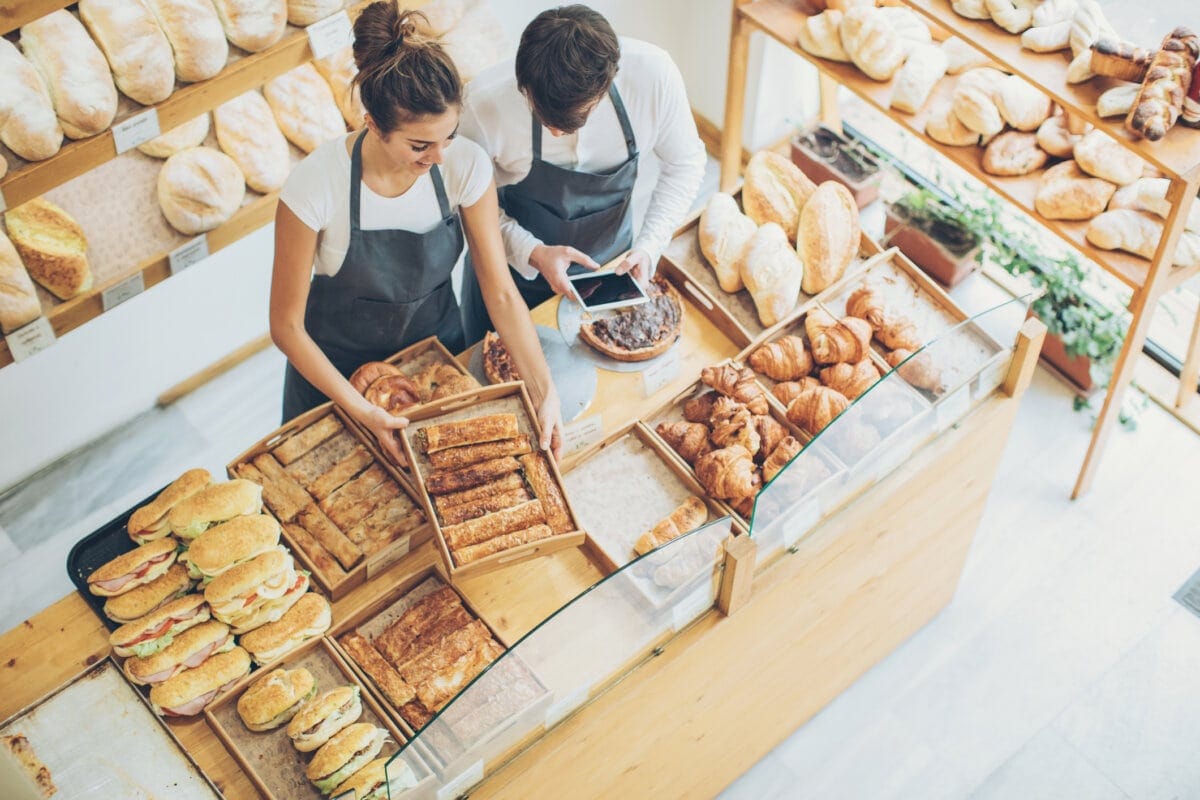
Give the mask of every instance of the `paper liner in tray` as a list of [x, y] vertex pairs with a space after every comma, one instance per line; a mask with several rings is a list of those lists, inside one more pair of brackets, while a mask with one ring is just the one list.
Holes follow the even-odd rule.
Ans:
[[[320, 800], [324, 797], [306, 777], [305, 770], [314, 753], [300, 753], [286, 732], [287, 724], [269, 731], [253, 732], [246, 727], [237, 712], [237, 701], [248, 687], [273, 669], [307, 669], [315, 679], [317, 694], [341, 686], [359, 686], [362, 704], [362, 716], [355, 722], [365, 722], [387, 730], [389, 739], [378, 757], [387, 757], [398, 751], [399, 747], [408, 740], [403, 731], [391, 721], [326, 639], [318, 638], [266, 669], [258, 669], [205, 711], [207, 722], [267, 800]], [[415, 787], [395, 797], [415, 800], [434, 797], [434, 778], [422, 759], [408, 758], [407, 762], [422, 769], [414, 771]]]

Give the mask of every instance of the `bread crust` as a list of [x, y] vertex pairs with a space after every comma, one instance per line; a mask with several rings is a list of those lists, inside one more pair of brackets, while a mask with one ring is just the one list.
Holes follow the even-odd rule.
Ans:
[[[134, 511], [127, 522], [127, 530], [132, 537], [148, 529], [153, 525], [167, 522], [166, 517], [175, 505], [211, 484], [212, 477], [208, 470], [199, 468], [186, 471], [169, 485], [150, 502]], [[165, 525], [161, 525], [162, 536], [168, 534], [169, 528]]]
[[132, 622], [156, 610], [168, 602], [180, 596], [192, 586], [187, 569], [176, 561], [164, 573], [148, 583], [136, 587], [131, 590], [109, 598], [104, 605], [105, 614], [112, 620], [123, 624]]
[[120, 555], [95, 570], [88, 578], [89, 584], [115, 579], [134, 571], [148, 561], [176, 551], [177, 543], [172, 539], [159, 539]]

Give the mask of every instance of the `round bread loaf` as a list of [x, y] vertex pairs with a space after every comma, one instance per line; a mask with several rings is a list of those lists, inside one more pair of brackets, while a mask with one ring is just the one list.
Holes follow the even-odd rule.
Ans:
[[245, 194], [245, 182], [242, 172], [231, 158], [212, 148], [196, 147], [179, 152], [167, 159], [159, 174], [157, 189], [160, 206], [169, 223], [182, 234], [194, 235], [211, 230], [228, 220], [240, 206]]

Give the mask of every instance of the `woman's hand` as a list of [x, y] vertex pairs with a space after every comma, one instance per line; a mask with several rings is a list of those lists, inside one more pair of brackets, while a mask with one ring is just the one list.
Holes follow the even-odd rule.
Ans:
[[551, 385], [547, 393], [542, 399], [537, 408], [538, 420], [542, 431], [539, 445], [542, 450], [551, 450], [556, 460], [561, 459], [561, 452], [563, 436], [563, 425], [560, 401], [555, 387]]
[[408, 463], [405, 457], [396, 431], [404, 428], [409, 424], [409, 420], [405, 417], [393, 415], [386, 410], [377, 406], [372, 405], [359, 411], [355, 415], [359, 422], [365, 426], [373, 434], [386, 455], [401, 467], [407, 467]]

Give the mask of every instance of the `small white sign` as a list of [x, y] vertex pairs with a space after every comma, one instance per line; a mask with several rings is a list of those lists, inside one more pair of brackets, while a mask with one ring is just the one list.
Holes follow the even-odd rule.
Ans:
[[143, 292], [145, 288], [143, 276], [140, 271], [126, 279], [105, 290], [101, 293], [102, 309], [106, 312]]
[[483, 779], [484, 771], [483, 760], [474, 763], [468, 768], [453, 779], [442, 784], [436, 793], [437, 800], [453, 800], [461, 795]]
[[545, 725], [547, 729], [551, 728], [567, 716], [586, 701], [588, 696], [588, 689], [585, 685], [573, 691], [554, 703], [547, 709], [545, 717]]
[[150, 108], [142, 112], [114, 125], [112, 131], [116, 153], [119, 155], [160, 135], [161, 131], [156, 108]]
[[56, 335], [48, 319], [42, 316], [5, 336], [6, 341], [15, 361], [21, 361], [47, 348], [56, 341]]
[[820, 498], [815, 495], [804, 500], [793, 509], [781, 523], [783, 527], [782, 536], [786, 547], [791, 547], [818, 524], [821, 518]]
[[943, 432], [951, 427], [967, 414], [970, 409], [970, 383], [964, 385], [951, 394], [941, 399], [935, 406], [935, 428], [938, 433]]
[[2, 191], [0, 191], [0, 212], [3, 212], [7, 210], [6, 200], [5, 199]]
[[564, 457], [581, 451], [599, 439], [603, 433], [602, 418], [600, 414], [593, 414], [564, 426], [564, 438], [562, 450]]
[[702, 586], [676, 604], [672, 609], [672, 623], [675, 630], [679, 631], [706, 612], [709, 608], [713, 607], [714, 599], [711, 593], [711, 585], [706, 581]]
[[678, 349], [674, 347], [658, 358], [642, 372], [644, 397], [649, 397], [665, 386], [669, 384], [679, 376], [681, 364]]
[[201, 234], [184, 244], [169, 253], [169, 270], [171, 275], [175, 275], [209, 256], [206, 234]]
[[306, 29], [314, 58], [323, 58], [353, 44], [353, 27], [347, 12], [343, 10], [310, 25]]

